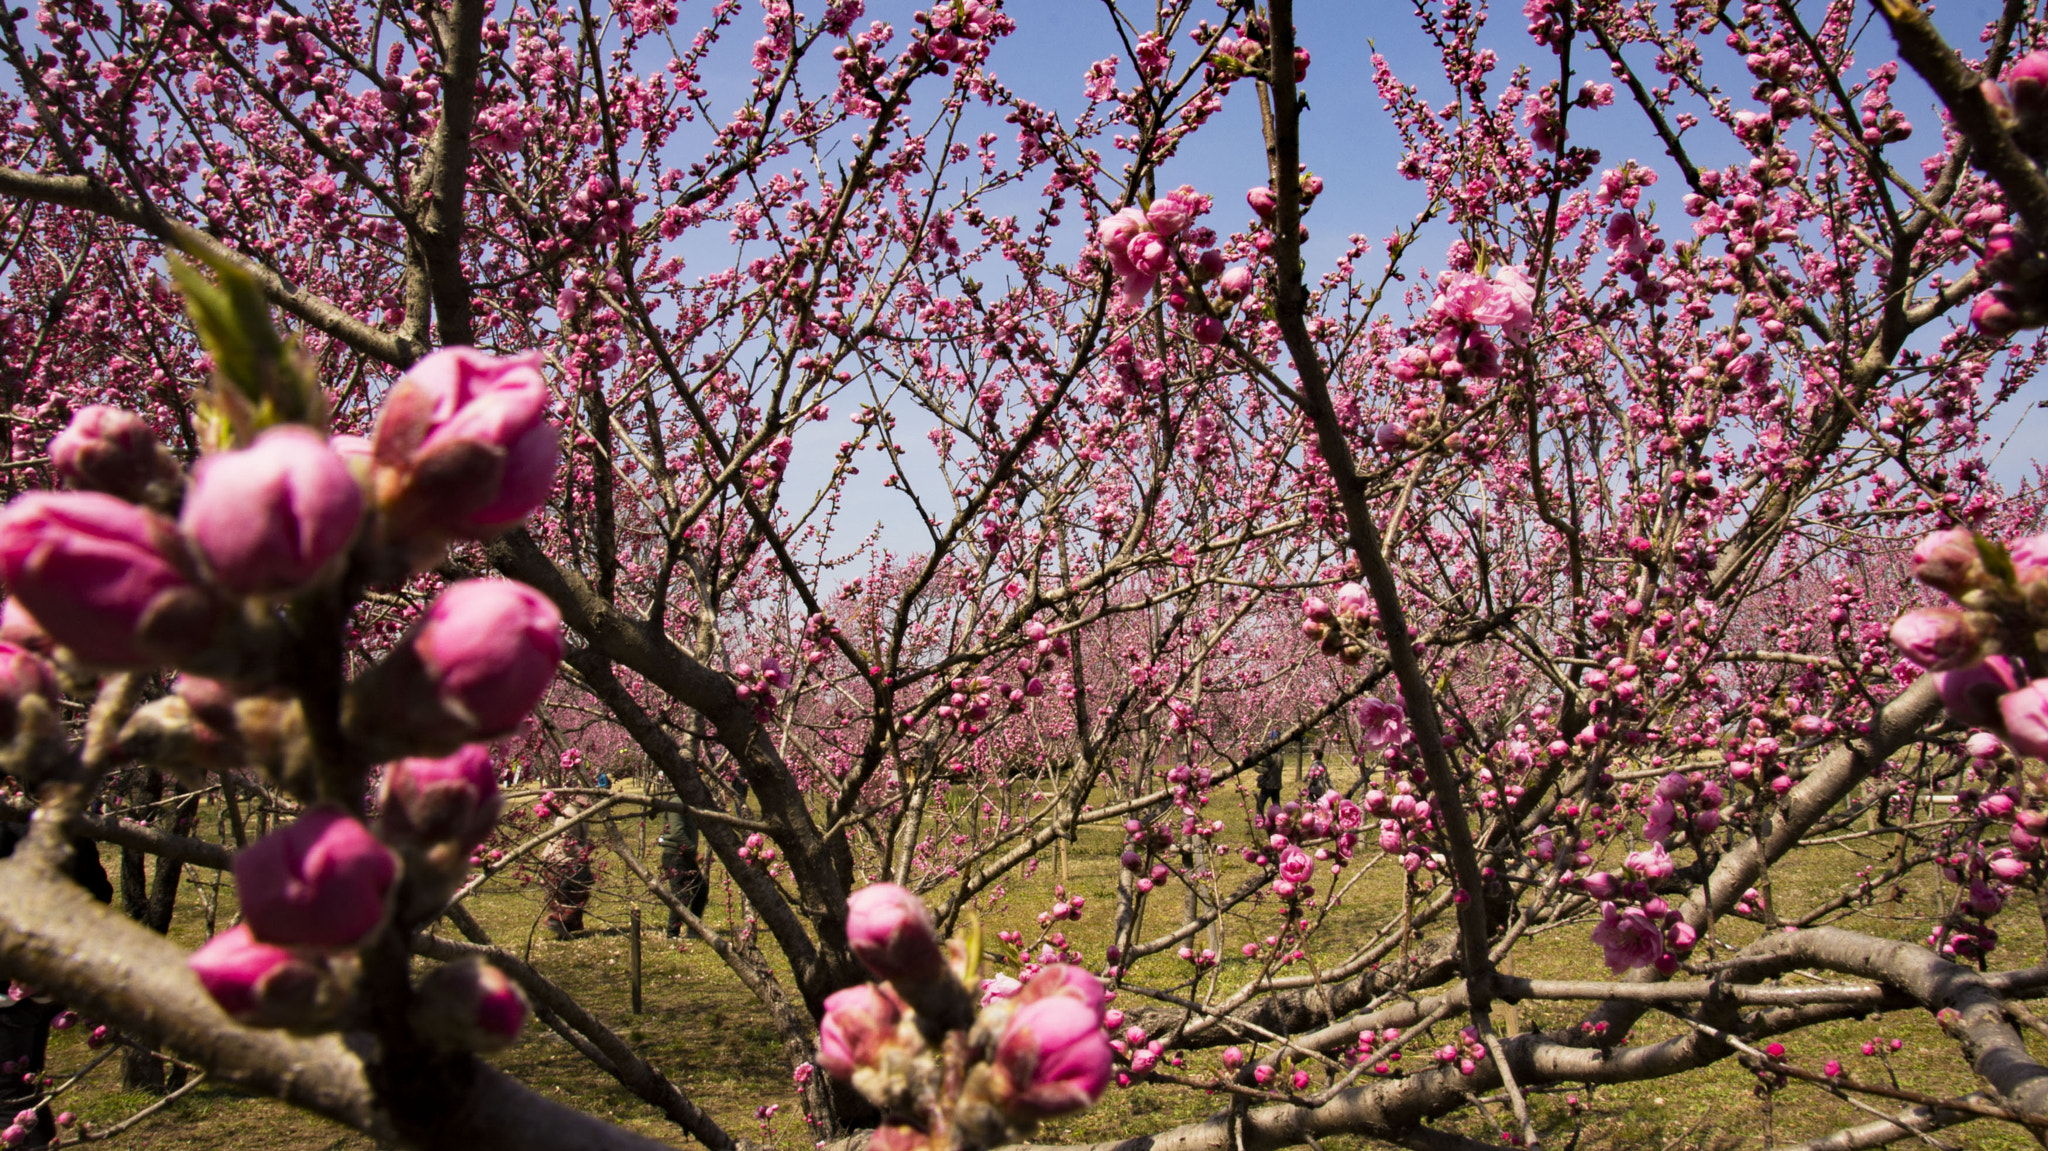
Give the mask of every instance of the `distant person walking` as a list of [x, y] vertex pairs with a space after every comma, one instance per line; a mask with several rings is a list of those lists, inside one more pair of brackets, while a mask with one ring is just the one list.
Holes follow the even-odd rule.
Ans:
[[1283, 766], [1279, 754], [1269, 751], [1256, 762], [1258, 790], [1257, 811], [1262, 819], [1269, 804], [1277, 804], [1280, 800], [1283, 781]]
[[1304, 787], [1305, 797], [1309, 802], [1315, 802], [1331, 789], [1329, 771], [1324, 760], [1324, 746], [1318, 746], [1315, 751], [1313, 761], [1308, 769]]

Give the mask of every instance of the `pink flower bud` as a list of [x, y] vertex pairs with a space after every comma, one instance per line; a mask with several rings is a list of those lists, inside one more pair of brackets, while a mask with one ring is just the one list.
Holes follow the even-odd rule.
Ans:
[[2006, 741], [2023, 754], [2038, 757], [2048, 755], [2048, 680], [2035, 680], [2025, 686], [2004, 695], [1998, 701], [1999, 714], [2004, 726]]
[[2015, 665], [2006, 656], [1994, 655], [1973, 664], [1937, 673], [1939, 690], [1944, 704], [1950, 715], [1959, 721], [1977, 727], [1993, 727], [2000, 721], [2000, 698], [2020, 687]]
[[1594, 899], [1605, 900], [1613, 898], [1620, 891], [1620, 884], [1612, 874], [1602, 871], [1585, 876], [1582, 881], [1583, 890]]
[[913, 982], [945, 977], [947, 965], [928, 909], [919, 897], [897, 884], [874, 884], [853, 893], [848, 899], [846, 928], [849, 949], [878, 979]]
[[1151, 228], [1161, 236], [1169, 239], [1176, 235], [1193, 220], [1193, 211], [1190, 205], [1173, 192], [1158, 198], [1146, 211], [1146, 219]]
[[1261, 220], [1272, 222], [1277, 212], [1277, 197], [1270, 187], [1262, 186], [1250, 189], [1246, 194], [1247, 203]]
[[336, 805], [307, 810], [297, 821], [266, 836], [242, 850], [234, 860], [237, 888], [246, 922], [257, 939], [276, 945], [345, 948], [357, 945], [380, 926], [385, 918], [388, 894], [397, 871], [397, 860], [362, 824]]
[[1062, 996], [1074, 999], [1099, 1015], [1105, 1005], [1105, 992], [1101, 980], [1091, 973], [1077, 966], [1066, 964], [1053, 964], [1042, 969], [1023, 985], [1015, 999], [1019, 1005], [1038, 1001], [1056, 996]]
[[876, 1129], [867, 1144], [867, 1151], [931, 1151], [933, 1145], [929, 1135], [912, 1127], [889, 1123]]
[[1953, 595], [1961, 595], [1982, 573], [1981, 558], [1975, 544], [1973, 535], [1968, 529], [1956, 528], [1930, 534], [1916, 544], [1911, 557], [1914, 574], [1922, 583]]
[[416, 989], [407, 1017], [415, 1034], [435, 1046], [452, 1051], [494, 1052], [515, 1044], [530, 1010], [523, 991], [498, 968], [473, 957], [441, 966], [426, 977]]
[[197, 653], [211, 641], [219, 616], [219, 604], [198, 586], [192, 562], [171, 521], [155, 513], [101, 493], [29, 493], [0, 510], [0, 575], [23, 606], [51, 636], [85, 662], [108, 667], [150, 667]]
[[33, 714], [38, 709], [27, 702], [32, 696], [42, 700], [40, 716], [30, 721], [54, 731], [60, 692], [53, 669], [40, 656], [9, 643], [0, 642], [0, 743], [11, 741], [22, 727], [25, 717], [23, 711], [25, 704]]
[[1949, 608], [1923, 608], [1906, 612], [1897, 619], [1890, 630], [1890, 641], [1908, 658], [1925, 667], [1936, 668], [1970, 657], [1978, 649], [1979, 639], [1961, 611]]
[[1222, 1064], [1227, 1071], [1234, 1072], [1243, 1067], [1246, 1057], [1240, 1048], [1233, 1046], [1225, 1049], [1221, 1054]]
[[413, 366], [392, 389], [383, 406], [372, 441], [375, 498], [399, 537], [422, 532], [466, 539], [489, 539], [517, 525], [541, 506], [552, 489], [559, 451], [557, 430], [546, 418], [549, 396], [538, 353], [501, 359], [464, 346], [437, 350]]
[[1220, 273], [1216, 281], [1219, 294], [1233, 301], [1240, 300], [1250, 293], [1255, 283], [1253, 273], [1247, 268], [1241, 265], [1227, 268]]
[[17, 600], [10, 598], [0, 604], [0, 641], [46, 657], [52, 654], [57, 646], [54, 640]]
[[1020, 1006], [1010, 1017], [999, 1040], [993, 1063], [998, 1105], [1013, 1116], [1029, 1120], [1070, 1113], [1091, 1107], [1105, 1090], [1111, 1076], [1113, 1057], [1107, 1037], [1101, 1032], [1101, 1015], [1073, 997], [1058, 995]]
[[362, 516], [363, 495], [347, 466], [320, 435], [303, 426], [281, 425], [266, 431], [247, 449], [207, 456], [195, 467], [193, 484], [183, 506], [179, 524], [207, 564], [217, 584], [238, 594], [277, 594], [298, 591], [313, 581], [351, 544]]
[[470, 580], [451, 585], [433, 602], [394, 654], [352, 686], [348, 722], [357, 733], [399, 750], [446, 754], [468, 742], [490, 740], [513, 732], [550, 687], [564, 651], [559, 613], [548, 599], [524, 584], [503, 580]]
[[2048, 109], [2048, 52], [2036, 51], [2023, 56], [2011, 65], [2004, 78], [2014, 110], [2021, 115], [2036, 114]]
[[873, 1065], [880, 1050], [894, 1038], [903, 1015], [903, 1004], [886, 988], [871, 984], [862, 984], [830, 995], [824, 1002], [825, 1013], [820, 1030], [820, 1064], [829, 1076], [842, 1081], [850, 1081], [858, 1069]]
[[188, 963], [214, 1001], [233, 1019], [252, 1026], [312, 1029], [333, 1020], [347, 997], [322, 958], [257, 941], [246, 924], [217, 935], [188, 958]]
[[1157, 277], [1172, 268], [1172, 250], [1165, 240], [1155, 233], [1140, 233], [1131, 240], [1126, 250], [1129, 261], [1140, 276]]
[[471, 744], [444, 758], [408, 758], [390, 765], [385, 773], [380, 800], [380, 830], [386, 841], [401, 844], [449, 844], [464, 857], [490, 834], [502, 806], [494, 767], [487, 747]]
[[176, 463], [139, 416], [126, 410], [104, 405], [92, 405], [79, 410], [65, 430], [52, 440], [49, 449], [52, 468], [72, 489], [105, 493], [132, 503], [143, 503], [158, 495], [174, 492], [180, 477]]

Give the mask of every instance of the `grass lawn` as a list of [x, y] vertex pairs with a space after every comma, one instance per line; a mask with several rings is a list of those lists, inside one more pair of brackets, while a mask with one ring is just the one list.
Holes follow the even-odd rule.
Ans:
[[[542, 928], [538, 889], [497, 878], [471, 899], [472, 910], [501, 946], [529, 954], [536, 967], [574, 994], [733, 1133], [795, 1150], [812, 1143], [771, 1025], [719, 960], [701, 943], [680, 948], [662, 937], [665, 910], [643, 897], [643, 1011], [630, 1010], [629, 878], [615, 859], [602, 867], [585, 937], [558, 943]], [[1822, 1090], [1796, 1081], [1767, 1096], [1735, 1061], [1683, 1076], [1629, 1086], [1571, 1090], [1583, 1104], [1578, 1145], [1591, 1151], [1731, 1151], [1793, 1143], [1872, 1117]], [[119, 1138], [131, 1147], [181, 1151], [223, 1148], [370, 1148], [371, 1141], [273, 1102], [203, 1084]], [[1886, 1067], [1857, 1050], [1869, 1038], [1903, 1041], [1887, 1062], [1903, 1086], [1934, 1094], [1962, 1095], [1980, 1086], [1950, 1041], [1925, 1013], [1914, 1010], [1815, 1028], [1788, 1039], [1789, 1057], [1810, 1068], [1837, 1057], [1858, 1080], [1884, 1082]], [[496, 1061], [534, 1089], [681, 1146], [692, 1146], [676, 1129], [542, 1027]], [[1041, 1142], [1132, 1136], [1205, 1117], [1221, 1104], [1185, 1088], [1141, 1085], [1111, 1092], [1093, 1113], [1045, 1128]], [[1088, 828], [1065, 855], [1066, 884], [1089, 899], [1088, 911], [1065, 932], [1084, 955], [1101, 956], [1112, 925], [1120, 829]], [[1402, 907], [1400, 871], [1385, 862], [1368, 870], [1329, 919], [1319, 959], [1340, 957], [1347, 944], [1367, 937]], [[1773, 872], [1779, 906], [1794, 910], [1833, 892], [1865, 864], [1853, 850], [1882, 851], [1880, 840], [1809, 849]], [[1538, 978], [1606, 978], [1585, 924], [1537, 934], [1516, 950], [1513, 973]], [[57, 1104], [101, 1128], [121, 1120], [153, 1101], [146, 1093], [121, 1090], [117, 1057]], [[1842, 925], [1887, 937], [1922, 942], [1938, 895], [1923, 878], [1910, 885], [1904, 902], [1860, 912]], [[987, 930], [1032, 928], [1060, 876], [1050, 852], [1039, 867], [1013, 877], [1006, 902], [984, 915]], [[1224, 931], [1223, 988], [1251, 971], [1235, 949], [1278, 922], [1279, 904], [1243, 903]], [[2024, 966], [2043, 953], [2041, 923], [2022, 905], [1995, 921], [2003, 935], [1996, 966]], [[189, 947], [204, 939], [212, 873], [190, 871], [172, 936]], [[2036, 1145], [2019, 1129], [1985, 1121], [1935, 1136], [1947, 1145], [2008, 1151]], [[1562, 1088], [1534, 1098], [1548, 1140], [1561, 1147], [1574, 1135]], [[89, 1061], [80, 1030], [54, 1035], [48, 1070], [60, 1080]], [[1574, 1005], [1523, 1004], [1519, 1018], [1524, 1029], [1564, 1024], [1579, 1017]], [[729, 930], [739, 911], [727, 885], [715, 878], [709, 920]], [[1144, 938], [1170, 927], [1181, 907], [1178, 893], [1153, 901]], [[1139, 967], [1139, 981], [1155, 986], [1186, 971], [1168, 954]], [[1635, 1031], [1639, 1044], [1676, 1034], [1682, 1023], [1652, 1014]], [[1219, 795], [1210, 812], [1229, 821], [1241, 843], [1242, 814], [1236, 796]], [[1470, 1111], [1446, 1126], [1477, 1137], [1499, 1129]], [[1249, 865], [1230, 855], [1216, 857], [1221, 887], [1230, 888]], [[1737, 946], [1755, 937], [1757, 927], [1729, 920], [1719, 938]], [[1408, 1048], [1410, 1061], [1423, 1061], [1454, 1025]], [[1218, 1067], [1213, 1052], [1192, 1056], [1186, 1073], [1202, 1076]], [[1382, 1146], [1356, 1138], [1323, 1141], [1330, 1148]], [[218, 921], [228, 923], [233, 892], [222, 888]], [[1888, 1114], [1899, 1105], [1871, 1098], [1868, 1104]], [[756, 1111], [768, 1103], [781, 1108], [763, 1121]], [[643, 829], [628, 821], [627, 837], [638, 841]], [[651, 860], [654, 827], [644, 828]]]

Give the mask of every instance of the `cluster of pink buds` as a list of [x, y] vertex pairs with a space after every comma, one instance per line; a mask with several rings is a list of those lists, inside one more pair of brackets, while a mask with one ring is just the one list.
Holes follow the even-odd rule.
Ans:
[[1346, 582], [1334, 593], [1334, 605], [1316, 596], [1309, 597], [1303, 604], [1304, 618], [1300, 626], [1303, 636], [1318, 644], [1324, 655], [1337, 657], [1347, 665], [1357, 665], [1366, 654], [1365, 639], [1369, 634], [1374, 618], [1369, 598], [1363, 586], [1356, 582]]
[[776, 692], [787, 690], [791, 679], [778, 658], [772, 654], [762, 658], [758, 667], [745, 661], [735, 664], [731, 671], [732, 679], [736, 682], [735, 695], [741, 702], [749, 704], [759, 717], [772, 713], [777, 704]]
[[[1227, 268], [1224, 254], [1214, 246], [1215, 236], [1211, 229], [1191, 225], [1210, 208], [1210, 199], [1185, 185], [1154, 200], [1148, 207], [1127, 207], [1100, 222], [1096, 235], [1111, 268], [1119, 277], [1122, 308], [1133, 310], [1141, 308], [1155, 286], [1165, 280], [1171, 287], [1169, 302], [1180, 312], [1197, 311], [1196, 298], [1188, 294], [1194, 285], [1213, 284], [1216, 291], [1208, 294], [1210, 309], [1197, 316], [1188, 330], [1196, 341], [1209, 346], [1220, 342], [1223, 334], [1222, 316], [1252, 290], [1252, 275], [1244, 268]], [[1176, 260], [1177, 254], [1187, 267], [1184, 277]]]
[[2048, 536], [2029, 537], [2003, 545], [1959, 527], [1929, 535], [1915, 547], [1912, 560], [1916, 578], [1950, 596], [1955, 606], [1913, 609], [1894, 622], [1890, 639], [1908, 658], [1938, 673], [1941, 695], [1947, 711], [1956, 721], [1993, 732], [2010, 748], [2030, 756], [2048, 756], [2048, 658], [2038, 643], [2042, 629], [2048, 626]]
[[1433, 808], [1429, 800], [1418, 798], [1410, 781], [1403, 779], [1396, 782], [1391, 794], [1377, 787], [1369, 788], [1364, 797], [1364, 811], [1381, 819], [1378, 841], [1383, 853], [1400, 856], [1405, 869], [1412, 874], [1419, 869], [1436, 870], [1441, 863], [1421, 842], [1423, 836], [1434, 826], [1431, 819]]
[[1644, 837], [1660, 845], [1669, 845], [1682, 819], [1695, 836], [1704, 837], [1716, 830], [1722, 822], [1720, 808], [1726, 799], [1720, 786], [1700, 773], [1670, 772], [1658, 782], [1648, 806]]
[[1403, 1033], [1398, 1029], [1390, 1027], [1377, 1032], [1367, 1029], [1360, 1032], [1350, 1057], [1362, 1064], [1369, 1060], [1375, 1060], [1371, 1068], [1372, 1073], [1383, 1076], [1390, 1075], [1403, 1054], [1399, 1048]]
[[1404, 383], [1433, 378], [1453, 387], [1465, 378], [1488, 379], [1501, 374], [1501, 348], [1485, 329], [1494, 329], [1511, 344], [1527, 338], [1534, 326], [1535, 288], [1518, 267], [1501, 264], [1488, 277], [1472, 271], [1448, 270], [1439, 277], [1437, 294], [1419, 328], [1419, 334], [1432, 337], [1427, 344], [1412, 344], [1395, 351], [1389, 363], [1390, 374]]
[[1030, 1136], [1043, 1119], [1084, 1110], [1096, 1103], [1111, 1079], [1114, 1057], [1104, 1026], [1105, 989], [1095, 976], [1067, 964], [1047, 965], [1019, 981], [1002, 977], [983, 986], [976, 972], [966, 971], [967, 948], [939, 941], [928, 909], [916, 895], [895, 884], [876, 884], [854, 893], [848, 902], [846, 926], [849, 949], [877, 980], [837, 992], [826, 1000], [820, 1039], [820, 1066], [834, 1078], [850, 1084], [884, 1113], [876, 1144], [903, 1151], [980, 1149]]
[[[1240, 35], [1225, 36], [1222, 29], [1211, 26], [1205, 19], [1190, 34], [1195, 43], [1206, 45], [1214, 43], [1207, 70], [1206, 81], [1226, 87], [1236, 79], [1247, 76], [1262, 76], [1267, 72], [1270, 28], [1263, 16], [1253, 16], [1246, 20]], [[1294, 49], [1296, 83], [1306, 78], [1311, 58], [1307, 48]]]
[[1461, 1030], [1457, 1044], [1444, 1044], [1435, 1053], [1438, 1063], [1447, 1066], [1456, 1066], [1460, 1073], [1467, 1076], [1475, 1075], [1479, 1066], [1489, 1058], [1489, 1053], [1477, 1034], [1476, 1028], [1469, 1026]]
[[[1987, 336], [1999, 337], [2048, 324], [2048, 257], [2025, 229], [2001, 223], [1993, 225], [1985, 242], [1979, 272], [1998, 283], [1978, 296], [1971, 310], [1972, 323]], [[2003, 86], [1988, 80], [1979, 87], [1995, 114], [2037, 166], [2048, 163], [2048, 52], [2034, 52], [2022, 57], [2008, 69]]]
[[912, 18], [923, 30], [905, 55], [912, 61], [928, 57], [940, 63], [974, 63], [986, 57], [989, 41], [1014, 30], [1014, 23], [1005, 15], [978, 0], [962, 0], [956, 3], [940, 3], [928, 12], [918, 12]]

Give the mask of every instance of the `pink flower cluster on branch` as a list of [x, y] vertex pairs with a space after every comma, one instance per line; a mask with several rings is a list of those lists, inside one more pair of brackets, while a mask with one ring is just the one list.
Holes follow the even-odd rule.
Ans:
[[1047, 965], [1002, 994], [977, 999], [969, 985], [979, 983], [978, 972], [966, 970], [968, 952], [959, 944], [941, 944], [922, 899], [897, 884], [875, 884], [852, 893], [847, 908], [848, 946], [877, 981], [842, 990], [826, 999], [820, 1037], [820, 1063], [829, 1075], [851, 1085], [883, 1111], [884, 1121], [874, 1139], [903, 1150], [989, 1147], [1031, 1135], [1044, 1119], [1086, 1110], [1098, 1100], [1111, 1078], [1112, 1054], [1104, 1028], [1104, 990], [1100, 980], [1075, 966]]

